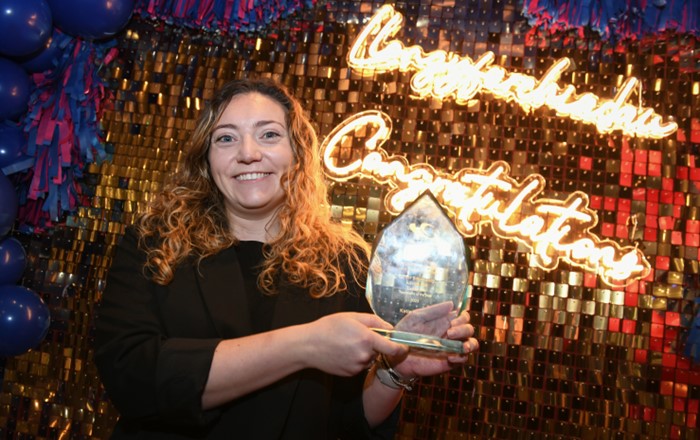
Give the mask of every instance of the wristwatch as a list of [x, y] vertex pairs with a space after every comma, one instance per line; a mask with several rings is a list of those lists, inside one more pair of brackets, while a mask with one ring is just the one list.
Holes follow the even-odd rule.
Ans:
[[418, 379], [417, 377], [407, 379], [403, 378], [393, 369], [384, 355], [383, 353], [378, 356], [379, 363], [375, 371], [375, 375], [381, 383], [393, 389], [403, 389], [409, 391], [413, 390], [413, 386]]

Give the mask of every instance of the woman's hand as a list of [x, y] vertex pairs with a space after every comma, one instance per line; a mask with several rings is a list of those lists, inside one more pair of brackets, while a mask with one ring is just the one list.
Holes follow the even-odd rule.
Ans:
[[479, 346], [478, 342], [474, 337], [474, 328], [469, 322], [469, 314], [465, 311], [458, 315], [451, 302], [445, 302], [415, 310], [409, 313], [395, 326], [399, 330], [463, 341], [464, 354], [420, 351], [412, 350], [403, 355], [398, 356], [385, 353], [389, 362], [401, 377], [408, 378], [440, 374], [448, 371], [457, 365], [466, 362], [468, 353], [477, 350]]
[[305, 326], [306, 336], [303, 342], [307, 348], [305, 355], [309, 367], [318, 369], [328, 373], [340, 376], [353, 376], [370, 367], [376, 358], [377, 353], [384, 353], [391, 357], [404, 358], [408, 355], [408, 348], [404, 345], [393, 342], [375, 332], [371, 328], [392, 329], [391, 325], [374, 314], [349, 312], [328, 315], [310, 323]]

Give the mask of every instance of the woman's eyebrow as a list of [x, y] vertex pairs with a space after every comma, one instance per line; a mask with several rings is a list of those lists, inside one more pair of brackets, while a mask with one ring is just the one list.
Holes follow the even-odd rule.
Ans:
[[232, 129], [237, 129], [237, 127], [235, 124], [227, 123], [226, 124], [222, 124], [218, 125], [213, 128], [212, 132], [217, 130], [225, 128]]
[[276, 120], [260, 120], [262, 121], [257, 121], [254, 125], [256, 128], [272, 124], [275, 124], [280, 126], [283, 127], [286, 125]]
[[[278, 121], [274, 120], [261, 120], [255, 122], [254, 127], [257, 128], [268, 125], [272, 124], [276, 124], [284, 128], [284, 124]], [[213, 131], [220, 129], [226, 128], [231, 129], [239, 129], [238, 125], [231, 123], [224, 123], [226, 124], [221, 124], [214, 127]]]

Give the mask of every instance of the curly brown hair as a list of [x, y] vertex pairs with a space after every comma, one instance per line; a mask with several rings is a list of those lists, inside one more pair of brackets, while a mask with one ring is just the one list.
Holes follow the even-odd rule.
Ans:
[[265, 260], [258, 280], [259, 287], [266, 293], [276, 293], [281, 273], [287, 282], [308, 289], [310, 295], [316, 298], [332, 295], [347, 288], [344, 270], [346, 266], [356, 281], [362, 279], [367, 267], [369, 247], [366, 241], [356, 232], [332, 221], [327, 200], [327, 188], [322, 169], [316, 132], [299, 103], [283, 85], [268, 79], [238, 79], [226, 83], [202, 111], [181, 161], [181, 168], [166, 187], [149, 205], [147, 211], [136, 220], [135, 224], [140, 236], [140, 245], [147, 253], [146, 271], [155, 282], [164, 285], [173, 280], [174, 267], [193, 257], [197, 262], [237, 243], [227, 219], [222, 195], [212, 179], [207, 157], [213, 129], [230, 101], [239, 94], [260, 93], [280, 103], [285, 111], [295, 161], [281, 180], [286, 197], [278, 213], [280, 234], [264, 247]]

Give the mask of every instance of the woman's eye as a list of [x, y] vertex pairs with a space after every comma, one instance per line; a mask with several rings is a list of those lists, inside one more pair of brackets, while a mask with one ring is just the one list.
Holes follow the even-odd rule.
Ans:
[[226, 143], [233, 142], [234, 140], [233, 136], [225, 134], [224, 135], [220, 135], [215, 138], [215, 142], [220, 143]]
[[280, 137], [280, 134], [274, 131], [267, 131], [262, 134], [263, 139], [270, 140], [276, 139]]

